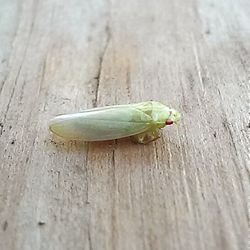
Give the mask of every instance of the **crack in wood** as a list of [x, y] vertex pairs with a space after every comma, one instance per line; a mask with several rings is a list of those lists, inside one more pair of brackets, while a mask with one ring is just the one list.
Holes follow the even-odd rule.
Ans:
[[111, 38], [111, 34], [109, 24], [107, 24], [105, 28], [106, 39], [102, 53], [100, 55], [99, 59], [99, 63], [97, 73], [97, 75], [93, 78], [96, 79], [95, 93], [95, 97], [93, 102], [93, 106], [96, 107], [97, 107], [97, 103], [99, 94], [100, 82], [102, 71], [103, 66], [104, 58], [106, 54], [109, 43]]
[[[14, 86], [11, 93], [10, 98], [7, 105], [6, 110], [3, 117], [3, 123], [5, 123], [6, 119], [10, 106], [12, 99], [14, 95], [15, 89], [16, 88], [18, 79], [21, 71], [22, 66], [22, 64], [19, 68], [14, 84]], [[2, 135], [3, 131], [3, 126], [1, 126], [0, 129], [0, 136]]]
[[87, 231], [88, 235], [89, 247], [90, 250], [93, 250], [93, 248], [91, 236], [90, 228], [90, 224], [88, 224]]
[[115, 140], [113, 145], [111, 162], [112, 162], [112, 168], [111, 170], [112, 174], [113, 188], [114, 190], [112, 199], [112, 203], [111, 210], [112, 208], [111, 215], [111, 231], [112, 237], [114, 240], [112, 242], [112, 249], [117, 249], [117, 242], [115, 239], [117, 238], [116, 236], [117, 226], [116, 228], [117, 223], [116, 214], [116, 199], [117, 195], [119, 198], [119, 185], [115, 183], [117, 182], [116, 173], [115, 154], [115, 152], [117, 144], [117, 140]]
[[87, 143], [86, 153], [85, 162], [85, 171], [86, 175], [85, 173], [86, 179], [86, 198], [85, 203], [87, 204], [91, 203], [89, 201], [89, 177], [88, 164], [89, 154], [89, 150], [90, 146], [88, 141]]
[[128, 97], [131, 98], [131, 93], [130, 88], [131, 90], [131, 85], [130, 70], [130, 65], [128, 61], [127, 65], [126, 78], [126, 86]]
[[8, 74], [6, 74], [6, 75], [2, 81], [2, 83], [0, 89], [0, 96], [1, 94], [3, 89], [8, 77]]

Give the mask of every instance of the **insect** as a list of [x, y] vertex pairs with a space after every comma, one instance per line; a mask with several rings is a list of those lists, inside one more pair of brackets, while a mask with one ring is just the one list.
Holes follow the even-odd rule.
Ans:
[[117, 139], [127, 137], [132, 137], [132, 140], [137, 143], [146, 144], [160, 138], [160, 130], [164, 127], [180, 121], [180, 113], [174, 109], [170, 108], [159, 102], [153, 101], [148, 101], [135, 104], [121, 105], [103, 107], [84, 110], [82, 112], [71, 114], [66, 114], [57, 116], [50, 121], [49, 128], [55, 134], [66, 139], [74, 140], [93, 141], [101, 141]]

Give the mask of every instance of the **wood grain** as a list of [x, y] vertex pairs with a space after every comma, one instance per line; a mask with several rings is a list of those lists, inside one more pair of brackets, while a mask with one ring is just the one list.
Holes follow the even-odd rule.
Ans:
[[[250, 32], [250, 2], [246, 0], [155, 0], [129, 0], [125, 1], [111, 0], [79, 1], [53, 0], [0, 0], [0, 224], [0, 249], [6, 250], [19, 249], [31, 250], [38, 249], [134, 249], [191, 250], [224, 249], [229, 250], [246, 249], [249, 243], [248, 212], [247, 202], [250, 196], [249, 147]], [[126, 139], [102, 143], [66, 142], [56, 140], [48, 133], [48, 119], [59, 113], [76, 112], [82, 109], [97, 106], [137, 102], [151, 99], [161, 101], [181, 111], [183, 118], [179, 126], [166, 129], [162, 138], [147, 146], [135, 145]]]

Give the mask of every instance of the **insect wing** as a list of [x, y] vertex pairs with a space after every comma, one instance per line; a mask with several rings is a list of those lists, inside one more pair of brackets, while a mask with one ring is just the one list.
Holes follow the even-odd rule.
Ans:
[[133, 106], [130, 108], [128, 104], [123, 106], [113, 106], [101, 109], [97, 109], [87, 110], [80, 113], [66, 115], [62, 115], [58, 116], [51, 120], [50, 125], [50, 130], [56, 134], [62, 137], [75, 140], [96, 141], [116, 139], [126, 137], [140, 133], [141, 133], [149, 129], [151, 125], [151, 118], [146, 114]]

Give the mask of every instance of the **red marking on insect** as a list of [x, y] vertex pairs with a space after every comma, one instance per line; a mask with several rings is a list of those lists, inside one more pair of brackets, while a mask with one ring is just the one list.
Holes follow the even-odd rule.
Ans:
[[168, 119], [169, 120], [166, 120], [165, 124], [168, 125], [172, 125], [173, 123], [173, 121]]

